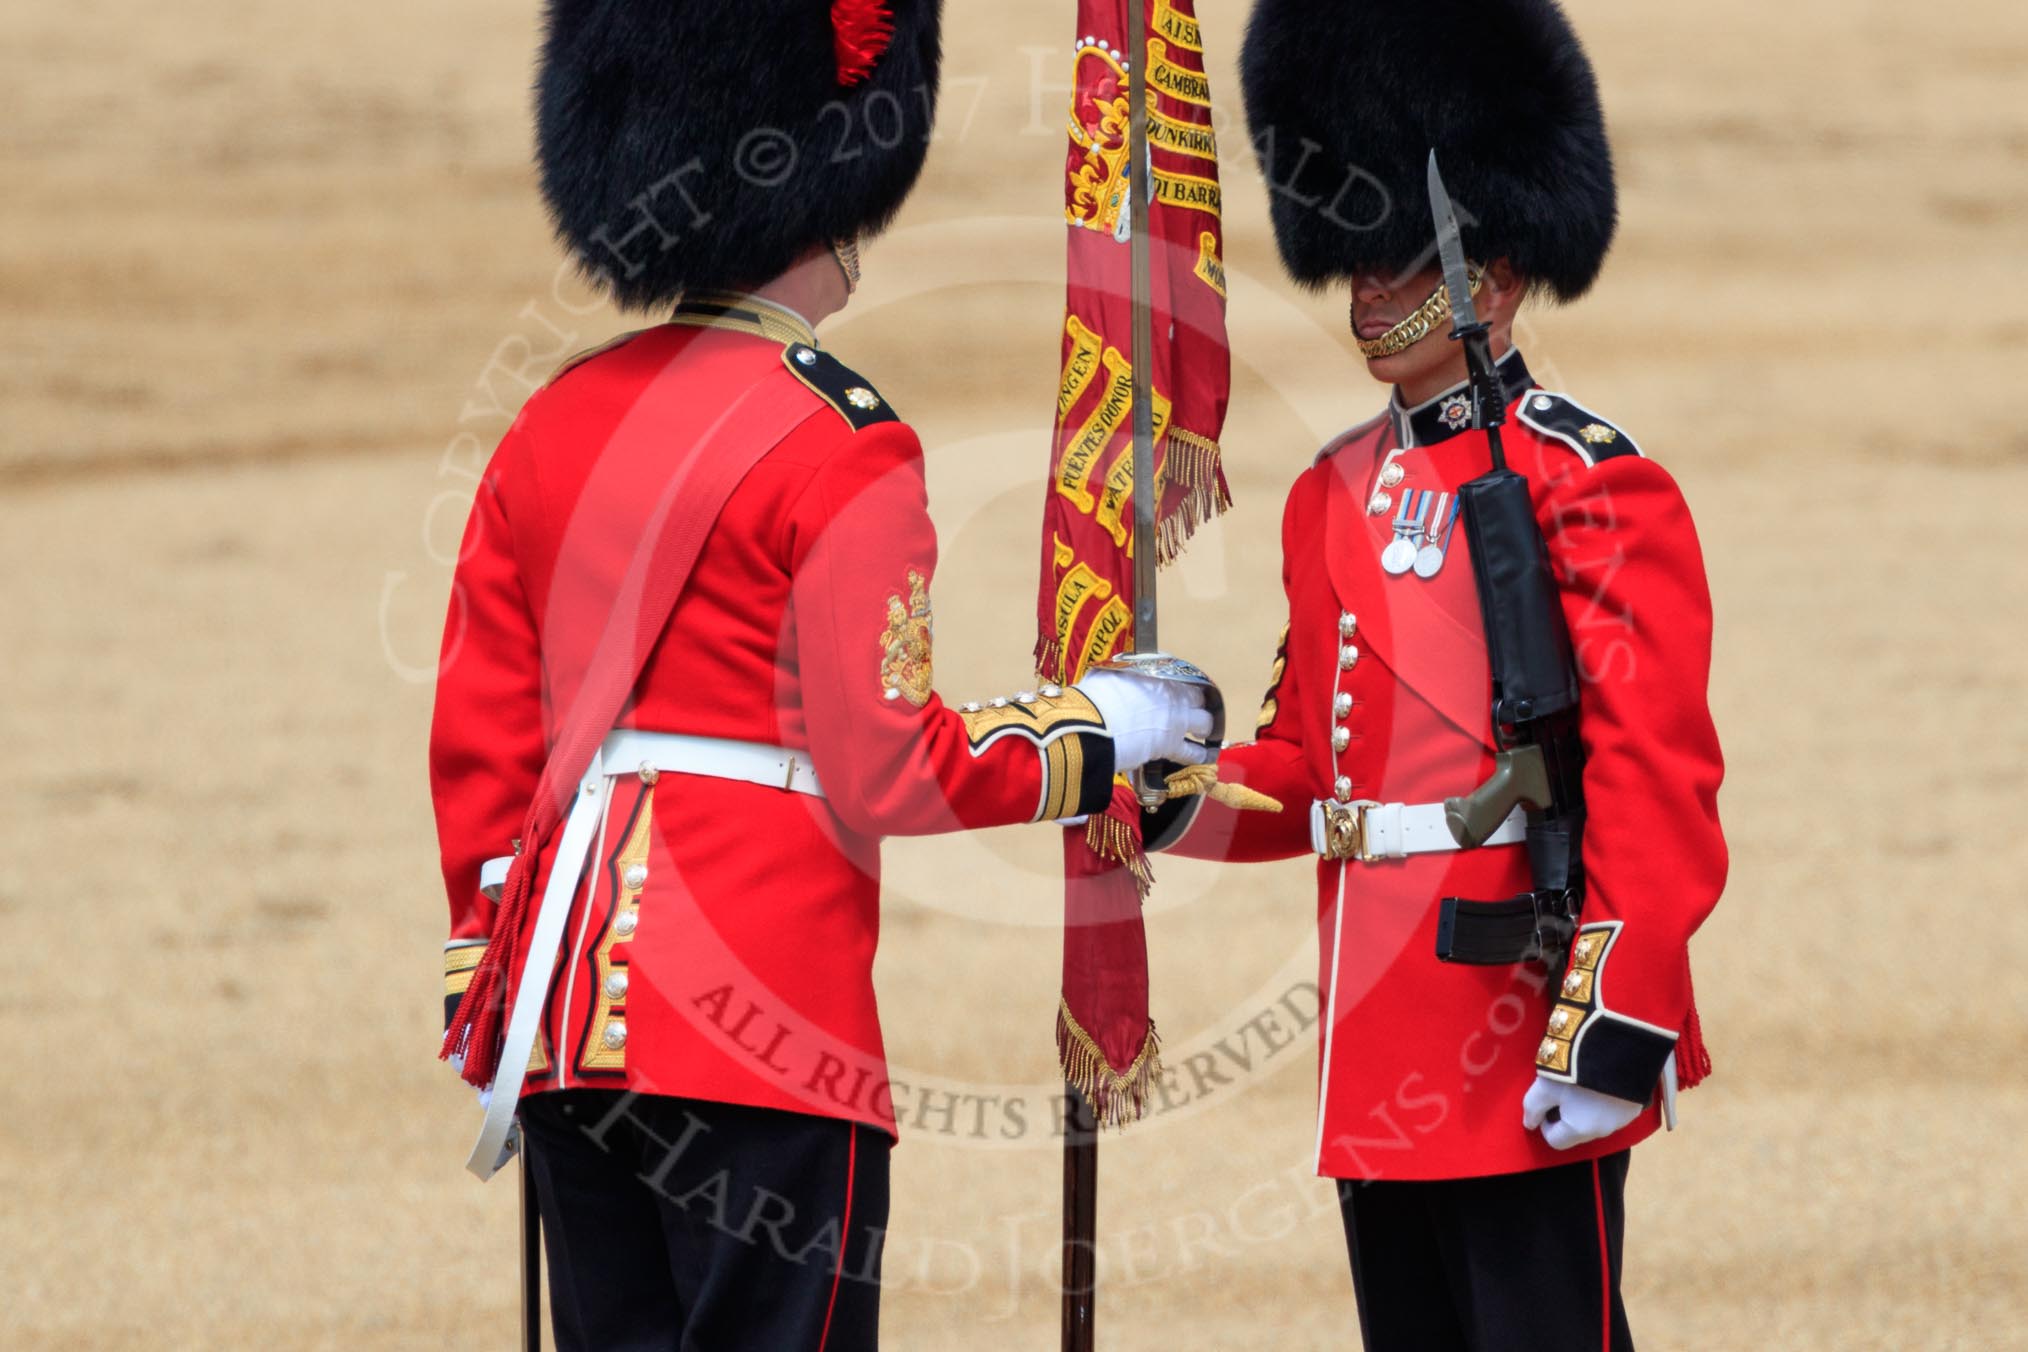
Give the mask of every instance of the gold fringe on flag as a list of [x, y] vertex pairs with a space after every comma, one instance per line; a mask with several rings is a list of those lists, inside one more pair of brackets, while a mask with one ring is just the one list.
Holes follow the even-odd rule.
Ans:
[[1106, 813], [1093, 815], [1087, 822], [1087, 843], [1090, 849], [1100, 857], [1125, 866], [1136, 881], [1141, 898], [1145, 901], [1154, 883], [1151, 866], [1141, 844], [1134, 824]]
[[1043, 637], [1038, 639], [1034, 653], [1035, 670], [1039, 677], [1047, 681], [1066, 683], [1066, 677], [1062, 644], [1058, 638]]
[[1158, 562], [1164, 566], [1172, 563], [1199, 527], [1231, 507], [1231, 498], [1221, 475], [1221, 452], [1217, 443], [1178, 426], [1167, 430], [1161, 479], [1167, 484], [1185, 490], [1175, 506], [1158, 524]]
[[[1176, 499], [1156, 524], [1157, 565], [1165, 567], [1173, 563], [1199, 527], [1231, 508], [1231, 498], [1221, 473], [1221, 451], [1217, 443], [1178, 426], [1166, 430], [1159, 479], [1164, 485], [1163, 497]], [[1068, 659], [1076, 634], [1040, 634], [1033, 652], [1035, 670], [1041, 679], [1069, 684]], [[1058, 577], [1045, 580], [1053, 591], [1065, 563], [1058, 559]], [[1120, 642], [1131, 638], [1131, 629], [1122, 630]], [[1048, 624], [1048, 610], [1044, 611], [1044, 625]]]
[[1060, 1000], [1057, 1030], [1059, 1057], [1065, 1080], [1081, 1092], [1091, 1106], [1099, 1127], [1121, 1128], [1141, 1119], [1145, 1114], [1148, 1092], [1161, 1071], [1158, 1034], [1151, 1018], [1141, 1051], [1124, 1071], [1115, 1071], [1093, 1038], [1074, 1018], [1066, 1001]]

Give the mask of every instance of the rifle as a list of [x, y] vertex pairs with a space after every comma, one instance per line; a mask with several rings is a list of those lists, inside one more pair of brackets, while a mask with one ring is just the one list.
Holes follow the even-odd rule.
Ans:
[[1578, 729], [1579, 683], [1571, 640], [1526, 478], [1508, 468], [1501, 438], [1507, 399], [1491, 355], [1490, 327], [1476, 316], [1459, 224], [1431, 151], [1428, 182], [1444, 279], [1454, 315], [1452, 338], [1465, 346], [1475, 426], [1487, 432], [1493, 469], [1459, 488], [1462, 519], [1471, 554], [1488, 651], [1497, 769], [1473, 792], [1446, 800], [1446, 822], [1461, 848], [1481, 845], [1517, 806], [1525, 808], [1532, 891], [1499, 902], [1442, 899], [1436, 954], [1443, 961], [1490, 966], [1536, 960], [1555, 970], [1562, 966], [1582, 908], [1583, 751]]

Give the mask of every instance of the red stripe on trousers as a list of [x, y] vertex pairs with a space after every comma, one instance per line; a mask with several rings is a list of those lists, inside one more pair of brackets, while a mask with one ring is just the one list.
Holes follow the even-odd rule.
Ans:
[[840, 1248], [818, 1352], [823, 1352], [828, 1342], [828, 1337], [849, 1244], [850, 1224], [856, 1162], [857, 1126], [848, 1122], [848, 1161], [845, 1202], [841, 1225]]
[[1610, 1352], [1611, 1338], [1611, 1285], [1610, 1262], [1598, 1160], [1594, 1157], [1592, 1165], [1601, 1272], [1602, 1307], [1601, 1346], [1603, 1352]]

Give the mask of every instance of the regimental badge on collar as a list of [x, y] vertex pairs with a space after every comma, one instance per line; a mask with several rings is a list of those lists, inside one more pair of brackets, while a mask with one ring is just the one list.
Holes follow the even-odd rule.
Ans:
[[887, 603], [888, 620], [880, 641], [883, 654], [880, 671], [884, 699], [891, 701], [905, 699], [917, 708], [927, 705], [933, 688], [932, 640], [933, 620], [925, 577], [913, 568], [907, 572], [909, 595], [906, 605], [899, 594], [889, 596]]
[[1472, 416], [1471, 399], [1469, 393], [1462, 392], [1446, 397], [1438, 411], [1438, 418], [1442, 425], [1453, 431], [1461, 430], [1470, 423]]

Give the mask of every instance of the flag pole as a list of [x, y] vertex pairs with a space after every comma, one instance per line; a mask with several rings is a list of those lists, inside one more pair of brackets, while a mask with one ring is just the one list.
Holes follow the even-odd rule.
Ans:
[[[1155, 461], [1152, 370], [1153, 360], [1151, 200], [1149, 189], [1146, 0], [1128, 0], [1126, 42], [1129, 98], [1128, 211], [1131, 244], [1134, 611], [1134, 652], [1149, 653], [1160, 651], [1158, 632]], [[1096, 1229], [1098, 1151], [1096, 1115], [1080, 1089], [1066, 1081], [1067, 1104], [1064, 1163], [1062, 1352], [1093, 1352], [1095, 1335]]]

